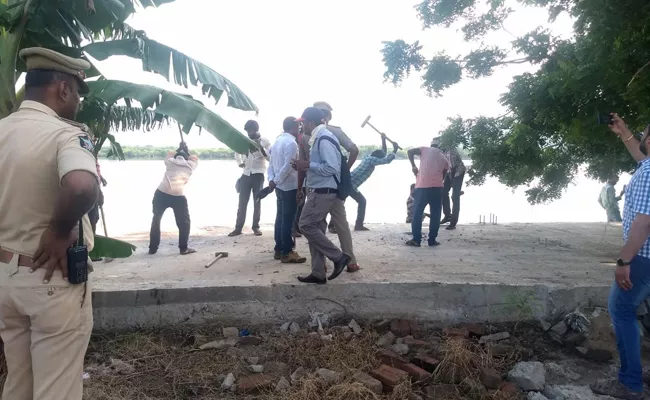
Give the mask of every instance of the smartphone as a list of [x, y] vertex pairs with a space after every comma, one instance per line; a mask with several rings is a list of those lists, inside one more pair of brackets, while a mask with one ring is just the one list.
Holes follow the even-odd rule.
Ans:
[[612, 125], [613, 123], [613, 118], [611, 114], [604, 114], [598, 113], [597, 116], [597, 123], [600, 125]]

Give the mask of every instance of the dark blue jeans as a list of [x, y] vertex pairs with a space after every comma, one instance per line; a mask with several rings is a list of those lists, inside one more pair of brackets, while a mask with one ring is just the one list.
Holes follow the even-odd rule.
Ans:
[[612, 287], [609, 299], [609, 312], [614, 328], [621, 365], [619, 373], [619, 382], [633, 392], [643, 392], [641, 353], [639, 326], [637, 320], [637, 309], [650, 294], [650, 259], [638, 256], [632, 260], [630, 277], [633, 287], [630, 291], [625, 291], [619, 288], [615, 281]]
[[277, 188], [275, 190], [277, 198], [277, 211], [275, 225], [275, 251], [280, 251], [282, 255], [287, 255], [293, 250], [293, 240], [292, 231], [296, 217], [297, 211], [297, 190], [284, 191]]
[[416, 188], [414, 196], [414, 212], [412, 226], [413, 240], [420, 244], [422, 237], [422, 222], [424, 211], [428, 204], [430, 208], [430, 228], [428, 242], [430, 246], [436, 241], [439, 229], [441, 216], [443, 187], [437, 187], [435, 188]]

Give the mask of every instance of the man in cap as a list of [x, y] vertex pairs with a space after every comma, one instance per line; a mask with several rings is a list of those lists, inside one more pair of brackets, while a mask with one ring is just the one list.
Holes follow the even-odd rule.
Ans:
[[298, 121], [303, 123], [303, 129], [306, 136], [309, 132], [311, 148], [309, 160], [302, 159], [295, 161], [294, 166], [299, 171], [306, 172], [306, 182], [308, 193], [300, 221], [300, 229], [308, 241], [311, 253], [312, 273], [306, 277], [297, 277], [300, 282], [323, 284], [327, 282], [325, 268], [325, 256], [334, 262], [334, 268], [329, 280], [336, 279], [349, 263], [351, 258], [332, 243], [325, 234], [327, 225], [325, 221], [327, 214], [331, 212], [335, 205], [343, 207], [343, 200], [338, 198], [338, 182], [341, 182], [341, 156], [338, 139], [328, 130], [323, 118], [323, 113], [315, 107], [307, 107]]
[[[94, 245], [92, 230], [87, 214], [97, 201], [99, 185], [92, 142], [84, 125], [72, 122], [79, 107], [81, 95], [87, 94], [88, 86], [83, 82], [84, 70], [91, 66], [87, 61], [67, 57], [45, 48], [26, 48], [18, 54], [26, 62], [25, 98], [18, 111], [0, 121], [0, 170], [4, 171], [0, 188], [0, 304], [0, 336], [3, 342], [8, 371], [2, 399], [82, 400], [83, 362], [93, 324], [90, 282], [71, 284], [68, 279], [68, 250], [76, 243], [81, 221], [84, 243], [90, 251]], [[79, 259], [75, 258], [77, 268], [91, 267]]]
[[[357, 272], [360, 268], [354, 254], [352, 238], [348, 222], [344, 203], [336, 203], [332, 209], [331, 214], [331, 219], [328, 228], [330, 232], [338, 235], [343, 252], [351, 256], [351, 261], [347, 268], [347, 272]], [[332, 107], [326, 102], [320, 101], [314, 103], [314, 107], [322, 111], [324, 116], [324, 120], [328, 130], [335, 135], [340, 144], [348, 153], [348, 169], [351, 169], [358, 156], [359, 152], [358, 148], [340, 128], [329, 124], [332, 118]]]

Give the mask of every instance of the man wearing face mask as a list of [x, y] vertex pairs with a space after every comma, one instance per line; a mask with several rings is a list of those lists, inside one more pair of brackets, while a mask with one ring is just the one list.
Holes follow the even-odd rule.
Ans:
[[[79, 107], [81, 95], [87, 94], [89, 89], [84, 80], [84, 70], [91, 67], [86, 60], [74, 59], [44, 48], [28, 48], [20, 51], [19, 55], [26, 65], [25, 98], [17, 111], [0, 121], [0, 167], [2, 174], [0, 189], [0, 319], [0, 331], [8, 368], [2, 399], [65, 400], [82, 400], [83, 363], [93, 324], [90, 281], [72, 285], [68, 279], [68, 249], [76, 243], [80, 230], [78, 224], [82, 223], [84, 244], [90, 252], [94, 244], [92, 229], [87, 214], [97, 201], [99, 183], [92, 142], [85, 125], [73, 122]], [[92, 268], [79, 257], [74, 265], [82, 270]], [[83, 256], [85, 252], [79, 247], [74, 255]]]
[[639, 164], [625, 191], [626, 198], [623, 216], [623, 235], [625, 243], [619, 254], [614, 275], [615, 279], [609, 296], [609, 311], [616, 336], [621, 365], [619, 371], [618, 378], [599, 381], [592, 385], [592, 389], [595, 393], [625, 399], [644, 399], [640, 336], [636, 311], [640, 305], [650, 294], [650, 161], [647, 156], [649, 137], [649, 128], [645, 131], [640, 143], [618, 115], [612, 114], [611, 130], [620, 137], [632, 155]]
[[260, 150], [250, 151], [246, 154], [236, 154], [235, 157], [239, 166], [243, 170], [240, 182], [239, 202], [235, 229], [228, 236], [232, 237], [241, 235], [246, 218], [248, 204], [252, 192], [254, 209], [253, 216], [252, 230], [255, 236], [262, 236], [259, 224], [261, 213], [261, 202], [258, 198], [258, 194], [263, 188], [265, 179], [264, 174], [267, 169], [266, 163], [269, 159], [268, 155], [271, 144], [267, 139], [262, 137], [259, 132], [259, 124], [253, 120], [248, 120], [244, 128], [248, 134], [249, 138], [254, 141], [260, 146]]

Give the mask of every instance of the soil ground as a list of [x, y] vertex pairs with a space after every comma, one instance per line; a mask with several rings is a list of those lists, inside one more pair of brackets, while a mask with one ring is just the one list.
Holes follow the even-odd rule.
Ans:
[[[439, 399], [458, 400], [496, 400], [523, 399], [524, 395], [497, 391], [476, 390], [471, 382], [478, 382], [479, 368], [490, 367], [505, 375], [516, 362], [532, 360], [544, 362], [547, 370], [547, 385], [588, 385], [597, 379], [614, 376], [616, 369], [615, 362], [599, 363], [579, 358], [573, 353], [552, 342], [536, 324], [520, 324], [516, 326], [490, 326], [492, 332], [512, 331], [512, 337], [504, 342], [512, 350], [499, 358], [472, 339], [447, 338], [441, 331], [424, 331], [414, 336], [427, 343], [416, 349], [417, 353], [432, 355], [443, 362], [427, 383], [401, 385], [392, 392], [378, 396], [358, 385], [352, 377], [356, 370], [368, 372], [380, 365], [375, 355], [379, 349], [376, 343], [381, 333], [372, 329], [373, 324], [362, 324], [364, 331], [348, 340], [342, 333], [335, 333], [331, 341], [323, 340], [315, 334], [308, 335], [304, 326], [301, 334], [292, 337], [275, 329], [259, 334], [264, 338], [261, 344], [230, 349], [195, 351], [200, 344], [220, 338], [221, 327], [214, 325], [191, 329], [180, 329], [151, 332], [130, 332], [108, 333], [94, 336], [87, 354], [85, 389], [86, 397], [95, 400], [135, 400], [180, 399], [205, 400], [228, 399], [293, 400], [427, 399], [425, 386], [454, 382], [457, 393]], [[227, 373], [233, 373], [239, 381], [243, 377], [249, 375], [247, 357], [259, 357], [259, 364], [265, 365], [265, 372], [274, 376], [276, 382], [283, 376], [290, 382], [290, 374], [299, 367], [305, 368], [310, 375], [284, 392], [277, 392], [272, 387], [254, 395], [230, 393], [219, 388]], [[326, 368], [341, 373], [345, 378], [338, 384], [327, 384], [312, 375], [317, 368]], [[119, 360], [117, 367], [107, 367], [113, 363], [112, 359]], [[453, 375], [466, 377], [460, 384]], [[594, 396], [587, 399], [605, 400], [610, 398]], [[408, 397], [412, 393], [423, 397]]]
[[[613, 262], [622, 243], [620, 226], [591, 223], [569, 223], [561, 224], [461, 225], [454, 231], [440, 230], [439, 241], [443, 244], [435, 248], [410, 248], [402, 245], [409, 237], [410, 226], [406, 224], [387, 224], [367, 225], [371, 230], [367, 232], [353, 232], [354, 249], [363, 270], [354, 274], [344, 274], [331, 284], [436, 282], [453, 283], [484, 283], [530, 285], [543, 284], [556, 287], [591, 286], [608, 286], [611, 282]], [[121, 237], [139, 246], [136, 252], [131, 258], [95, 263], [94, 290], [116, 290], [218, 286], [250, 286], [297, 283], [296, 277], [309, 271], [309, 264], [287, 265], [272, 259], [274, 245], [272, 227], [265, 226], [261, 237], [253, 236], [251, 232], [235, 238], [226, 237], [231, 228], [219, 227], [204, 227], [193, 232], [190, 243], [197, 250], [196, 254], [181, 257], [178, 253], [176, 232], [165, 232], [158, 255], [148, 256], [148, 233], [140, 233]], [[229, 257], [220, 260], [210, 268], [204, 268], [217, 251], [229, 251]], [[310, 256], [305, 238], [298, 238], [297, 249], [300, 254]], [[327, 234], [337, 244], [336, 235]]]

